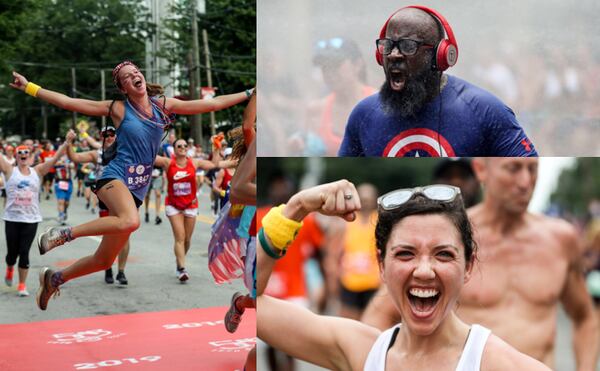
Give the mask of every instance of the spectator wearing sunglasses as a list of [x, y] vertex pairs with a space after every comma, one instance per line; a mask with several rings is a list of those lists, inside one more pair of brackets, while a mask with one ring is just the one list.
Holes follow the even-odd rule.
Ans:
[[32, 152], [30, 147], [22, 145], [16, 148], [16, 167], [0, 155], [0, 171], [6, 179], [5, 187], [7, 196], [7, 201], [3, 216], [5, 223], [6, 244], [7, 248], [5, 282], [7, 286], [12, 286], [13, 282], [14, 268], [18, 261], [18, 270], [19, 274], [17, 292], [19, 296], [29, 296], [26, 284], [29, 266], [29, 252], [37, 230], [38, 223], [42, 221], [39, 203], [39, 196], [41, 188], [41, 179], [47, 174], [57, 161], [65, 153], [66, 145], [61, 146], [53, 157], [47, 158], [45, 162], [32, 167]]
[[458, 56], [458, 46], [450, 27], [442, 16], [434, 10], [418, 6], [409, 6], [399, 10], [385, 23], [376, 42], [376, 54], [378, 63], [382, 65], [385, 79], [378, 94], [367, 97], [356, 106], [349, 117], [339, 156], [369, 156], [373, 157], [436, 156], [453, 157], [476, 156], [536, 156], [537, 152], [519, 124], [512, 110], [491, 94], [463, 80], [442, 72], [456, 63]]
[[[462, 290], [457, 314], [463, 320], [470, 323], [476, 322], [488, 327], [517, 350], [537, 359], [554, 370], [554, 352], [558, 304], [562, 304], [573, 323], [573, 341], [578, 370], [595, 370], [598, 354], [598, 326], [591, 299], [587, 291], [581, 267], [582, 259], [582, 250], [576, 229], [563, 220], [530, 213], [527, 209], [534, 190], [537, 177], [537, 159], [501, 158], [473, 158], [473, 169], [478, 179], [483, 185], [483, 201], [468, 210], [469, 219], [478, 232], [478, 259], [480, 263], [475, 274]], [[400, 321], [402, 314], [398, 312], [389, 296], [381, 290], [369, 305], [368, 312], [370, 316], [363, 317], [364, 322], [382, 329]]]
[[383, 331], [354, 320], [318, 315], [293, 304], [263, 295], [263, 291], [275, 261], [285, 257], [287, 247], [302, 226], [302, 221], [310, 212], [318, 212], [352, 221], [361, 204], [357, 191], [350, 182], [344, 180], [303, 190], [292, 197], [287, 204], [274, 208], [263, 218], [263, 226], [259, 232], [258, 267], [257, 335], [264, 341], [288, 354], [328, 369], [342, 369], [376, 371], [388, 369], [437, 369], [443, 364], [445, 368], [461, 371], [504, 369], [549, 370], [546, 366], [514, 349], [481, 325], [464, 323], [454, 312], [462, 288], [471, 278], [476, 260], [477, 248], [458, 188], [445, 185], [437, 185], [394, 191], [378, 198], [378, 219], [375, 232], [377, 252], [382, 280], [388, 285], [389, 295], [402, 317], [402, 322]]

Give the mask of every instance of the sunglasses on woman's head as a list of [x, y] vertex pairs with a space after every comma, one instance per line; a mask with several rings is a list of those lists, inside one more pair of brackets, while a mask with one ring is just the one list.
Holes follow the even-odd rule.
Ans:
[[423, 187], [409, 188], [396, 190], [379, 197], [377, 201], [379, 206], [385, 211], [393, 210], [401, 206], [410, 200], [415, 194], [419, 194], [431, 200], [443, 202], [452, 202], [460, 193], [460, 189], [457, 187], [449, 185], [430, 185]]

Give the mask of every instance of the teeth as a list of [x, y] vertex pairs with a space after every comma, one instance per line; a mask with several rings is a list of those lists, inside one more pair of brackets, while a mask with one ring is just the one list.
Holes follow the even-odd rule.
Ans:
[[434, 289], [427, 289], [411, 288], [409, 292], [411, 295], [422, 298], [427, 298], [435, 296], [438, 294], [438, 290]]

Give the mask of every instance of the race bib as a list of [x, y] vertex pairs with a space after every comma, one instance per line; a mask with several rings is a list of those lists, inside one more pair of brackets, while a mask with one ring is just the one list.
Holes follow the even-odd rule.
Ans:
[[14, 202], [15, 205], [22, 206], [31, 206], [32, 204], [33, 196], [33, 192], [29, 190], [25, 190], [21, 191], [16, 191], [16, 196]]
[[151, 177], [152, 165], [146, 165], [141, 164], [137, 165], [130, 165], [126, 166], [126, 184], [129, 190], [136, 190], [144, 187], [149, 184]]
[[58, 183], [58, 187], [60, 190], [67, 191], [69, 190], [69, 182], [65, 181], [59, 181]]
[[190, 182], [183, 182], [181, 183], [177, 183], [173, 184], [173, 191], [175, 196], [186, 196], [192, 193], [191, 184]]
[[154, 168], [152, 171], [152, 177], [154, 178], [158, 178], [161, 174], [160, 169]]

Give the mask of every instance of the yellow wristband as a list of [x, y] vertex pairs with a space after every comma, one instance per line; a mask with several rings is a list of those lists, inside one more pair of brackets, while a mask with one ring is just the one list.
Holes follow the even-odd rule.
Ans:
[[81, 134], [81, 136], [84, 140], [85, 139], [89, 137], [89, 134], [86, 132], [85, 132]]
[[40, 86], [34, 83], [30, 82], [28, 82], [25, 89], [25, 93], [34, 97], [38, 97], [37, 96], [38, 91], [42, 88]]
[[277, 207], [273, 207], [265, 216], [262, 221], [263, 228], [273, 246], [278, 249], [283, 250], [287, 248], [292, 243], [303, 224], [302, 222], [298, 222], [287, 218], [281, 214], [285, 205], [281, 205]]
[[225, 190], [221, 190], [219, 194], [221, 195], [219, 196], [223, 198], [224, 196], [225, 198], [226, 192]]

